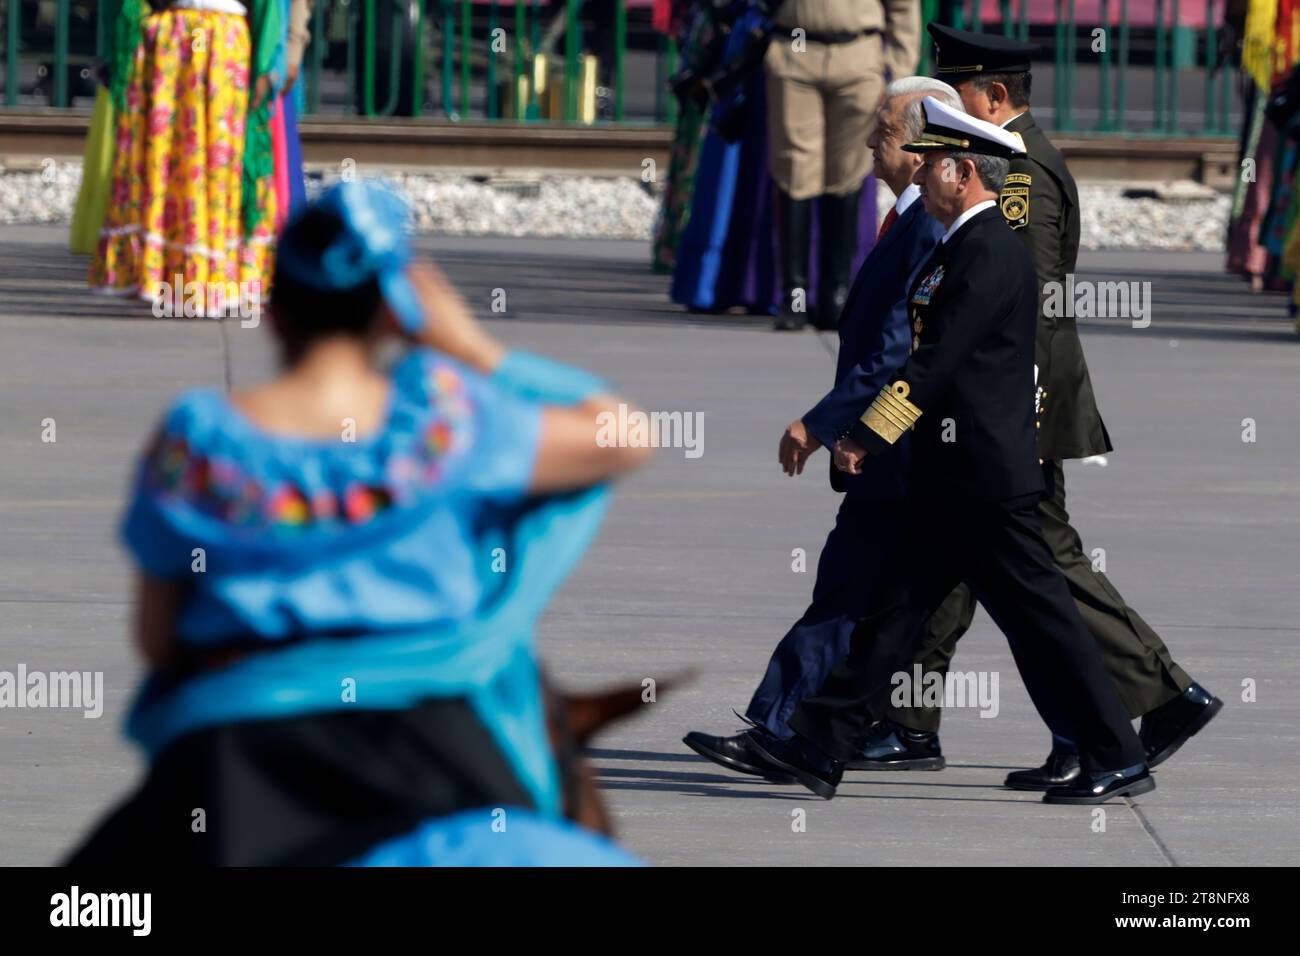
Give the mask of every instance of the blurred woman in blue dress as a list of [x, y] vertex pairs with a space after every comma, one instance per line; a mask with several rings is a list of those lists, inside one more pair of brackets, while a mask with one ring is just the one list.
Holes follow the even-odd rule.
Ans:
[[[138, 468], [122, 532], [139, 570], [135, 638], [151, 672], [132, 709], [127, 731], [150, 759], [146, 780], [73, 854], [72, 863], [239, 865], [623, 864], [635, 861], [607, 838], [574, 822], [582, 780], [535, 655], [534, 624], [548, 599], [584, 552], [603, 515], [609, 480], [637, 466], [647, 449], [603, 446], [596, 420], [623, 402], [587, 373], [500, 346], [480, 325], [434, 265], [411, 260], [405, 205], [383, 186], [350, 181], [334, 187], [289, 222], [279, 246], [271, 317], [284, 365], [273, 381], [232, 392], [203, 387], [182, 394], [167, 411]], [[376, 349], [397, 336], [411, 348], [387, 373], [376, 366]]]

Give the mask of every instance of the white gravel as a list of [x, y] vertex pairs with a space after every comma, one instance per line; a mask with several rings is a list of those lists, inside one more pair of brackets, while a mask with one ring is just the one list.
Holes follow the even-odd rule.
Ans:
[[1152, 198], [1123, 198], [1123, 187], [1086, 183], [1079, 186], [1082, 221], [1082, 247], [1089, 250], [1160, 249], [1183, 251], [1225, 251], [1226, 229], [1231, 205], [1231, 196], [1215, 193], [1212, 198], [1177, 201], [1164, 201]]
[[[447, 235], [488, 235], [628, 239], [651, 239], [659, 199], [636, 178], [589, 177], [534, 171], [512, 171], [508, 178], [488, 179], [450, 173], [417, 173], [393, 171], [386, 175], [412, 199], [419, 231]], [[1082, 246], [1086, 249], [1157, 249], [1187, 251], [1223, 251], [1230, 199], [1225, 195], [1182, 201], [1123, 198], [1124, 184], [1098, 182], [1081, 184]], [[0, 223], [70, 221], [80, 177], [80, 162], [46, 162], [0, 169]], [[309, 181], [310, 193], [322, 187], [321, 180]]]

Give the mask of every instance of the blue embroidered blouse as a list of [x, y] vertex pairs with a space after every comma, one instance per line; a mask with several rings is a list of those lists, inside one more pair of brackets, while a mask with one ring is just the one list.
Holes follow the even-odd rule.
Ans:
[[504, 391], [449, 359], [419, 350], [395, 367], [385, 423], [379, 432], [350, 441], [342, 438], [315, 440], [271, 435], [251, 424], [218, 389], [184, 393], [169, 410], [141, 468], [125, 527], [126, 543], [141, 566], [155, 576], [184, 581], [187, 586], [177, 628], [179, 640], [206, 646], [258, 638], [271, 642], [317, 634], [367, 632], [446, 625], [471, 615], [482, 602], [494, 559], [475, 533], [485, 510], [508, 506], [525, 496], [538, 444], [540, 406]]
[[280, 437], [257, 429], [219, 391], [188, 391], [170, 408], [139, 467], [123, 530], [128, 548], [147, 573], [185, 583], [176, 639], [205, 648], [260, 640], [273, 648], [171, 685], [154, 676], [142, 687], [128, 720], [128, 733], [153, 756], [184, 733], [225, 722], [275, 718], [354, 707], [399, 709], [436, 696], [463, 696], [497, 740], [544, 817], [558, 816], [558, 777], [547, 739], [534, 636], [535, 623], [550, 596], [580, 558], [601, 521], [608, 493], [604, 485], [562, 495], [531, 496], [527, 490], [536, 457], [543, 403], [574, 404], [605, 387], [586, 373], [523, 352], [512, 352], [489, 377], [428, 351], [416, 351], [395, 367], [384, 426], [354, 442]]

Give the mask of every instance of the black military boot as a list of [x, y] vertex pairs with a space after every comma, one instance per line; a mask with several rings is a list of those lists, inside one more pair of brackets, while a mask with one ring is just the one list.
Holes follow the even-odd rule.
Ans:
[[808, 277], [813, 199], [796, 200], [778, 189], [781, 238], [782, 286], [783, 294], [779, 312], [773, 324], [775, 330], [794, 331], [801, 330], [807, 321]]
[[913, 730], [883, 719], [871, 730], [871, 738], [857, 759], [846, 761], [845, 768], [851, 770], [942, 770], [945, 765], [937, 733]]
[[1204, 727], [1223, 708], [1223, 702], [1194, 681], [1182, 694], [1143, 716], [1140, 727], [1139, 737], [1146, 751], [1148, 767], [1153, 768], [1171, 756], [1192, 736]]
[[819, 269], [817, 306], [814, 323], [820, 330], [835, 330], [838, 326], [841, 312], [847, 299], [852, 279], [852, 265], [857, 247], [861, 187], [843, 195], [825, 195], [821, 197], [819, 233]]

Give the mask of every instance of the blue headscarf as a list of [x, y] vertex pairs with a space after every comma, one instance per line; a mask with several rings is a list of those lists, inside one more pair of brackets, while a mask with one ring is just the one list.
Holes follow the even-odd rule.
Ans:
[[[407, 203], [391, 187], [379, 181], [351, 180], [337, 183], [325, 191], [316, 202], [303, 209], [287, 223], [277, 254], [277, 268], [303, 285], [326, 291], [349, 291], [368, 281], [376, 281], [388, 306], [404, 330], [417, 335], [426, 321], [425, 311], [405, 271], [411, 259], [411, 215]], [[324, 250], [304, 249], [296, 227], [308, 209], [337, 218], [340, 231]]]

